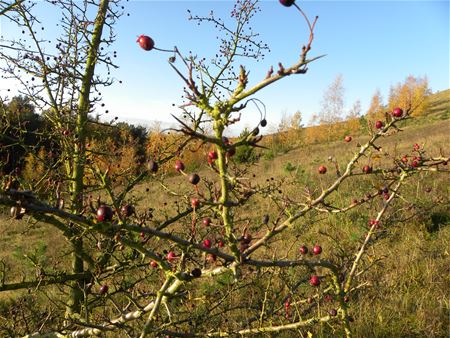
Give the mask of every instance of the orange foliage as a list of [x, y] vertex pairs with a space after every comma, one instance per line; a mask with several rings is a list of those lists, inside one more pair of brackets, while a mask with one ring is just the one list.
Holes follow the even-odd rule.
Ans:
[[385, 108], [383, 103], [383, 99], [381, 95], [380, 90], [377, 89], [373, 96], [368, 110], [366, 113], [368, 119], [373, 120], [380, 120], [384, 119], [385, 115], [384, 114]]
[[324, 124], [316, 126], [311, 126], [305, 129], [305, 143], [310, 144], [333, 141], [342, 139], [346, 135], [351, 135], [359, 132], [361, 126], [359, 118], [355, 117], [352, 117], [344, 121], [333, 124]]
[[29, 152], [25, 158], [25, 165], [22, 172], [25, 180], [35, 182], [44, 176], [46, 169], [46, 164], [47, 155], [45, 149], [41, 147], [36, 155], [34, 152]]
[[396, 107], [400, 107], [407, 110], [412, 108], [412, 115], [416, 116], [425, 114], [428, 104], [427, 98], [431, 93], [428, 85], [428, 81], [426, 77], [421, 78], [410, 75], [405, 80], [403, 83], [399, 83], [390, 89], [390, 93], [388, 105], [388, 109], [391, 111]]
[[[108, 171], [109, 177], [119, 184], [123, 182], [130, 174], [136, 174], [140, 165], [137, 151], [138, 147], [137, 140], [133, 138], [133, 137], [128, 130], [121, 130], [116, 140], [111, 137], [105, 139], [99, 138], [89, 140], [87, 150], [87, 157], [91, 166], [93, 171], [98, 169], [102, 172]], [[90, 183], [93, 177], [93, 172], [87, 172], [84, 178], [86, 184]]]
[[157, 126], [149, 132], [147, 141], [146, 150], [147, 157], [157, 160], [163, 159], [175, 153], [175, 156], [163, 164], [162, 168], [169, 171], [173, 170], [176, 160], [181, 159], [186, 167], [196, 168], [206, 161], [208, 149], [206, 145], [197, 140], [191, 141], [186, 149], [179, 149], [180, 144], [187, 138], [182, 134], [170, 132], [162, 132]]

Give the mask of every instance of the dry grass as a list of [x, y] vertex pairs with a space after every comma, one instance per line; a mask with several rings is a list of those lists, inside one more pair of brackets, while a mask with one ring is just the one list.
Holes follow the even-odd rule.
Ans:
[[[420, 212], [431, 205], [436, 196], [448, 196], [448, 176], [421, 174], [404, 187], [404, 196], [415, 205], [414, 209], [394, 218], [390, 225], [388, 236], [379, 239], [369, 252], [369, 257], [385, 257], [359, 280], [368, 283], [351, 295], [351, 315], [356, 319], [352, 326], [356, 337], [443, 337], [448, 335], [450, 281], [449, 256], [450, 229], [447, 218], [436, 227], [430, 226], [433, 214], [439, 212], [449, 216], [448, 204], [424, 214]], [[368, 136], [356, 136], [350, 144], [338, 141], [329, 144], [315, 145], [297, 149], [271, 160], [261, 160], [251, 169], [247, 176], [255, 184], [263, 184], [272, 178], [276, 181], [287, 180], [281, 189], [293, 198], [299, 199], [307, 186], [321, 188], [334, 179], [333, 169], [327, 175], [319, 177], [316, 173], [318, 165], [328, 163], [327, 158], [332, 155], [342, 166], [352, 155], [358, 142], [363, 143]], [[348, 217], [336, 216], [322, 217], [308, 216], [298, 222], [292, 230], [281, 237], [266, 254], [284, 252], [290, 257], [296, 254], [299, 245], [321, 243], [325, 258], [333, 258], [340, 248], [353, 253], [364, 231], [363, 225], [374, 211], [364, 207], [350, 213]], [[67, 253], [66, 243], [58, 232], [44, 225], [33, 225], [10, 220], [4, 214], [0, 219], [0, 260], [4, 260], [11, 268], [9, 282], [33, 275], [34, 270], [20, 254], [44, 250], [47, 264], [61, 267], [63, 260], [60, 255]], [[373, 154], [365, 160], [375, 167], [385, 160], [384, 152], [397, 156], [410, 152], [414, 143], [423, 144], [429, 153], [449, 152], [449, 120], [437, 120], [425, 125], [409, 125], [400, 133], [381, 141], [382, 152]], [[133, 195], [139, 213], [150, 208], [155, 209], [155, 219], [161, 219], [176, 214], [177, 208], [188, 205], [188, 199], [161, 192], [161, 186], [153, 179], [137, 187]], [[273, 202], [267, 199], [256, 199], [244, 207], [241, 213], [236, 215], [241, 229], [247, 224], [258, 224], [263, 214], [268, 212], [273, 220], [276, 216]], [[368, 187], [382, 185], [374, 178], [370, 177], [362, 180], [345, 182], [334, 198], [337, 203], [345, 203], [365, 195]], [[165, 183], [172, 190], [187, 196], [192, 194], [192, 187], [186, 182], [186, 178], [175, 175], [168, 178]], [[341, 335], [325, 326], [314, 331], [320, 336], [327, 337]], [[204, 180], [213, 175], [205, 166], [198, 171]], [[17, 293], [0, 294], [0, 305], [5, 303], [7, 298], [17, 295]], [[404, 215], [416, 212], [421, 216], [407, 221]], [[180, 221], [177, 227], [190, 226], [190, 218]], [[432, 186], [432, 194], [426, 195], [423, 191], [424, 186]], [[286, 182], [295, 178], [298, 185], [290, 185]], [[291, 333], [279, 335], [279, 337], [293, 337]], [[290, 171], [288, 163], [297, 169]], [[47, 243], [45, 250], [42, 243]]]

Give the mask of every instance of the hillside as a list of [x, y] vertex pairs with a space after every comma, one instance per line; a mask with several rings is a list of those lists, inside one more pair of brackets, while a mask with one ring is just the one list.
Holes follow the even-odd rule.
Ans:
[[450, 89], [447, 89], [430, 95], [429, 100], [429, 110], [430, 114], [435, 115], [441, 115], [441, 117], [445, 117], [448, 118], [450, 113]]
[[[352, 327], [356, 336], [361, 337], [387, 336], [391, 337], [412, 336], [443, 337], [448, 329], [448, 317], [445, 303], [449, 290], [448, 251], [442, 249], [450, 246], [450, 220], [448, 200], [442, 204], [442, 198], [448, 195], [448, 182], [445, 176], [425, 177], [405, 187], [405, 195], [410, 196], [413, 209], [402, 211], [391, 225], [390, 236], [380, 237], [371, 250], [369, 257], [379, 257], [380, 261], [374, 263], [364, 283], [352, 295], [351, 303]], [[330, 157], [341, 164], [348, 160], [357, 145], [367, 140], [367, 136], [360, 135], [348, 144], [341, 141], [305, 146], [291, 151], [272, 160], [261, 160], [253, 167], [248, 175], [256, 185], [272, 180], [278, 183], [291, 199], [302, 198], [307, 186], [323, 186], [332, 179], [332, 175], [319, 177], [315, 174], [318, 165], [326, 163]], [[0, 249], [0, 261], [14, 270], [10, 270], [7, 282], [33, 276], [36, 268], [30, 259], [39, 259], [39, 263], [51, 269], [65, 267], [60, 254], [66, 250], [66, 243], [61, 234], [44, 225], [10, 219], [5, 210], [0, 219], [0, 236], [3, 240]], [[350, 248], [355, 245], [365, 230], [337, 216], [308, 218], [296, 225], [294, 233], [287, 234], [274, 244], [274, 250], [285, 250], [287, 242], [294, 248], [303, 243], [321, 243], [324, 250], [323, 258], [331, 257], [340, 248]], [[424, 124], [406, 126], [402, 132], [381, 141], [382, 152], [400, 154], [410, 152], [413, 144], [418, 143], [432, 154], [449, 148], [448, 120], [433, 119]], [[151, 206], [155, 211], [155, 218], [164, 217], [157, 210], [164, 205], [170, 205], [176, 201], [173, 195], [163, 193], [155, 181], [149, 181], [137, 187], [134, 196], [137, 210], [142, 213]], [[36, 304], [46, 305], [46, 299], [21, 292], [1, 292], [0, 297], [0, 316], [5, 315], [10, 307], [21, 299], [31, 297]], [[345, 184], [337, 197], [341, 200], [364, 197], [368, 188], [381, 183], [368, 180], [363, 185]], [[267, 199], [256, 199], [246, 209], [247, 224], [256, 224], [262, 216], [256, 211], [261, 206], [270, 211], [274, 207]], [[176, 174], [166, 181], [168, 189], [184, 189], [185, 177]], [[313, 329], [319, 337], [328, 337], [334, 334], [325, 325]], [[350, 215], [355, 224], [368, 221], [357, 210]], [[374, 153], [365, 161], [377, 165], [384, 161], [378, 154]], [[434, 114], [442, 114], [446, 105], [435, 103]], [[212, 174], [205, 166], [199, 170], [200, 176], [206, 178]], [[433, 193], [426, 195], [423, 190], [429, 187]], [[435, 102], [443, 101], [442, 94], [437, 96]], [[203, 285], [203, 289], [212, 290], [216, 287]], [[250, 225], [250, 229], [258, 236], [258, 230]], [[294, 236], [301, 236], [301, 242], [296, 242]], [[277, 216], [269, 211], [269, 216], [273, 219]], [[57, 294], [57, 288], [48, 288]], [[292, 337], [289, 333], [279, 337]], [[52, 245], [45, 244], [50, 238]], [[341, 243], [336, 249], [335, 241]], [[285, 276], [287, 284], [291, 277]], [[325, 309], [330, 305], [322, 304]]]
[[[361, 115], [360, 118], [338, 122], [332, 125], [317, 125], [304, 127], [297, 131], [292, 129], [288, 131], [278, 132], [270, 134], [266, 134], [261, 143], [270, 149], [269, 156], [265, 155], [265, 157], [273, 158], [273, 155], [287, 152], [297, 148], [302, 145], [321, 144], [341, 140], [347, 135], [357, 136], [358, 135], [364, 135], [368, 133], [369, 125], [375, 122], [368, 119], [367, 116]], [[413, 125], [428, 125], [434, 121], [450, 120], [450, 89], [449, 89], [429, 95], [426, 100], [427, 104], [427, 111], [423, 114], [402, 122], [400, 125], [403, 129]]]

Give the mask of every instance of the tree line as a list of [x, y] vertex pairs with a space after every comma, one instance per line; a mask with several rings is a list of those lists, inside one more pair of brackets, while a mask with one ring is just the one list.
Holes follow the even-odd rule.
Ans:
[[[298, 111], [291, 115], [284, 112], [278, 125], [273, 127], [260, 143], [269, 150], [263, 152], [266, 158], [272, 158], [277, 154], [305, 145], [342, 139], [346, 135], [358, 133], [367, 129], [368, 123], [385, 118], [385, 113], [397, 106], [410, 107], [416, 116], [426, 115], [430, 93], [427, 77], [408, 76], [404, 81], [390, 87], [388, 101], [384, 101], [379, 89], [374, 93], [367, 111], [362, 113], [360, 100], [355, 102], [346, 114], [344, 107], [344, 88], [342, 75], [338, 75], [324, 93], [320, 112], [312, 116], [309, 127], [303, 124], [302, 113]], [[20, 169], [28, 179], [38, 180], [46, 170], [47, 159], [57, 157], [58, 147], [57, 143], [50, 141], [52, 137], [42, 137], [50, 132], [44, 111], [39, 114], [29, 97], [23, 96], [15, 96], [8, 102], [1, 102], [2, 133], [0, 135], [0, 158], [3, 164], [1, 169], [4, 174]], [[112, 150], [116, 158], [115, 164], [108, 169], [116, 173], [124, 168], [131, 168], [135, 171], [149, 156], [158, 158], [161, 154], [176, 151], [176, 144], [183, 136], [174, 132], [162, 130], [159, 124], [155, 124], [151, 127], [136, 126], [125, 122], [115, 122], [117, 118], [113, 119], [111, 124], [102, 122], [97, 117], [89, 117], [88, 127], [90, 138], [88, 144], [91, 155], [100, 160], [100, 165], [104, 167], [110, 165], [109, 161], [102, 161], [102, 153]], [[191, 151], [185, 151], [182, 155], [186, 164], [194, 168], [200, 166], [209, 148], [201, 144], [191, 145]], [[247, 163], [256, 161], [263, 154], [251, 146], [239, 148], [235, 160], [240, 163]], [[71, 130], [62, 129], [60, 137], [70, 136]], [[240, 138], [250, 133], [248, 129], [241, 131]], [[35, 151], [27, 152], [25, 147], [32, 147]], [[203, 152], [196, 151], [199, 146]]]

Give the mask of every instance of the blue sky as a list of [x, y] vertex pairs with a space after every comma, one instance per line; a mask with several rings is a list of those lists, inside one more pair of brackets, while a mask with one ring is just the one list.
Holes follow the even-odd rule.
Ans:
[[[309, 56], [327, 55], [311, 64], [307, 75], [291, 76], [261, 91], [256, 97], [265, 102], [269, 124], [276, 125], [284, 111], [290, 115], [299, 110], [303, 113], [305, 122], [320, 109], [320, 102], [325, 90], [338, 74], [342, 74], [344, 79], [346, 108], [350, 108], [354, 101], [361, 100], [363, 111], [367, 108], [374, 91], [379, 89], [386, 100], [390, 86], [402, 81], [409, 75], [428, 77], [431, 90], [436, 91], [449, 88], [449, 1], [318, 1], [297, 2], [310, 17], [319, 16], [313, 45]], [[172, 123], [171, 113], [177, 113], [171, 103], [180, 103], [183, 84], [167, 63], [168, 54], [154, 51], [146, 52], [140, 49], [136, 43], [137, 36], [144, 34], [151, 36], [155, 41], [157, 47], [169, 49], [176, 45], [186, 55], [189, 51], [208, 58], [215, 54], [217, 46], [216, 31], [207, 24], [199, 26], [188, 20], [187, 9], [196, 14], [208, 14], [211, 9], [220, 17], [228, 17], [233, 5], [233, 1], [124, 1], [126, 15], [121, 18], [116, 28], [117, 38], [114, 48], [119, 53], [116, 61], [120, 67], [113, 75], [124, 82], [102, 91], [106, 106], [112, 116], [119, 116], [120, 120], [158, 120]], [[302, 45], [306, 42], [308, 34], [306, 24], [295, 9], [283, 7], [276, 1], [262, 1], [260, 5], [262, 10], [253, 20], [253, 30], [259, 32], [263, 41], [269, 44], [272, 52], [263, 60], [250, 66], [250, 84], [258, 82], [264, 77], [269, 67], [282, 61], [286, 66], [297, 60]], [[243, 114], [241, 127], [253, 125], [258, 115], [253, 107]], [[2, 35], [7, 36], [15, 32], [2, 20], [0, 25]], [[44, 23], [55, 20], [44, 11], [42, 19]], [[54, 34], [50, 24], [45, 34]]]

